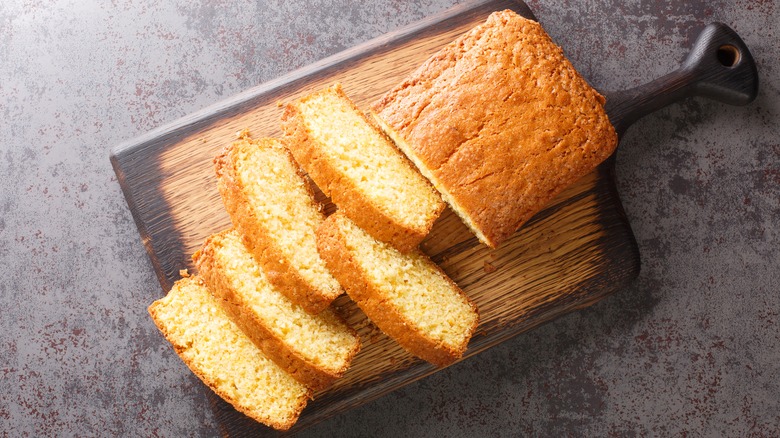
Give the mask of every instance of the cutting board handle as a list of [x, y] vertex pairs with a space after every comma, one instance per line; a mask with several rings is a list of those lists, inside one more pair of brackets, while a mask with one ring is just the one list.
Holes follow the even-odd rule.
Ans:
[[716, 22], [708, 25], [700, 34], [687, 57], [679, 69], [646, 84], [630, 89], [607, 94], [606, 110], [613, 125], [621, 138], [627, 128], [640, 118], [670, 104], [689, 97], [699, 96], [711, 98], [731, 105], [744, 105], [754, 100], [758, 92], [758, 72], [753, 58], [745, 44], [737, 34], [725, 24]]

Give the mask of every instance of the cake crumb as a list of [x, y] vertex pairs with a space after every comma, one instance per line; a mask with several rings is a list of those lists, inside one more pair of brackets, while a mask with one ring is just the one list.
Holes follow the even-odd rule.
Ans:
[[248, 128], [244, 128], [236, 133], [236, 138], [239, 139], [248, 139], [252, 137]]

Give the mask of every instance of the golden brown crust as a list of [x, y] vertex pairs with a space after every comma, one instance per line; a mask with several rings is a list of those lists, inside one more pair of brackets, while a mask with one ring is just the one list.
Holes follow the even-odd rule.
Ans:
[[277, 286], [290, 300], [300, 305], [309, 313], [316, 314], [325, 309], [342, 291], [339, 287], [324, 288], [318, 284], [313, 284], [302, 277], [298, 270], [281, 249], [279, 244], [260, 220], [249, 201], [244, 183], [237, 175], [236, 167], [238, 151], [248, 147], [261, 147], [274, 148], [283, 153], [296, 169], [299, 177], [304, 181], [314, 206], [319, 210], [321, 215], [322, 206], [313, 200], [313, 191], [304, 174], [287, 149], [274, 139], [263, 139], [250, 143], [246, 137], [223, 149], [220, 154], [215, 157], [214, 162], [218, 182], [218, 186], [223, 202], [232, 222], [242, 235], [247, 247], [264, 269], [270, 282]]
[[617, 143], [617, 136], [603, 108], [604, 98], [587, 84], [539, 25], [508, 10], [494, 13], [482, 24], [442, 49], [372, 107], [375, 116], [398, 145], [442, 193], [444, 198], [486, 244], [496, 247], [563, 189], [590, 171], [613, 152]]
[[210, 291], [218, 300], [224, 310], [241, 329], [258, 347], [264, 354], [297, 380], [313, 390], [319, 390], [327, 387], [347, 370], [353, 358], [360, 348], [359, 339], [357, 333], [329, 309], [322, 311], [318, 316], [343, 325], [351, 331], [356, 340], [355, 346], [349, 353], [343, 367], [336, 370], [327, 370], [312, 363], [281, 340], [250, 310], [251, 304], [244, 301], [243, 297], [234, 290], [229, 279], [223, 274], [228, 268], [215, 253], [222, 244], [221, 239], [229, 230], [208, 237], [200, 250], [193, 255], [193, 260], [198, 268], [200, 275]]
[[[190, 370], [207, 386], [220, 397], [242, 413], [259, 422], [278, 430], [287, 430], [294, 425], [313, 393], [311, 388], [298, 399], [292, 417], [286, 422], [278, 422], [266, 416], [261, 416], [258, 410], [249, 409], [227, 392], [220, 390], [219, 386], [209, 374], [204, 372], [199, 365], [184, 353], [191, 346], [180, 344], [177, 336], [172, 336], [165, 322], [158, 314], [158, 309], [165, 305], [161, 299], [153, 303], [148, 307], [148, 311], [155, 324], [166, 339], [173, 347], [175, 352]], [[191, 282], [202, 286], [202, 279], [196, 276], [184, 278], [178, 281], [184, 283]]]
[[[460, 358], [467, 347], [470, 336], [466, 337], [464, 343], [456, 348], [441, 343], [412, 328], [412, 325], [403, 314], [384, 297], [382, 291], [373, 283], [356, 257], [348, 247], [345, 237], [340, 230], [336, 220], [341, 213], [337, 212], [320, 225], [317, 232], [317, 242], [320, 253], [333, 274], [343, 286], [350, 297], [376, 326], [412, 354], [437, 366], [446, 366]], [[465, 298], [476, 313], [476, 307], [451, 279], [439, 269], [440, 273], [450, 282], [451, 286], [459, 291]], [[468, 332], [473, 333], [479, 323], [477, 319]]]
[[[305, 126], [299, 105], [321, 93], [334, 92], [345, 100], [360, 117], [380, 134], [386, 136], [346, 95], [338, 83], [329, 88], [309, 95], [287, 105], [282, 117], [282, 126], [285, 141], [296, 159], [318, 186], [348, 217], [378, 240], [391, 244], [402, 252], [407, 252], [417, 247], [428, 233], [445, 205], [441, 201], [436, 211], [431, 212], [430, 218], [423, 227], [414, 229], [399, 223], [380, 209], [358, 186], [336, 169], [324, 155], [321, 148]], [[405, 161], [410, 168], [414, 169], [413, 163]]]

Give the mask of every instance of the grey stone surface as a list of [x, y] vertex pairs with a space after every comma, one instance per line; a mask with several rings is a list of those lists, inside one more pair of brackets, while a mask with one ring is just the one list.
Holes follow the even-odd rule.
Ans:
[[[602, 90], [632, 87], [664, 74], [677, 66], [704, 23], [724, 21], [740, 33], [758, 62], [762, 82], [759, 98], [748, 107], [730, 107], [698, 98], [667, 108], [640, 121], [625, 137], [617, 158], [618, 186], [642, 253], [643, 270], [635, 284], [590, 308], [565, 317], [382, 398], [305, 431], [304, 436], [424, 436], [609, 435], [780, 436], [780, 184], [780, 4], [775, 1], [627, 1], [559, 2], [535, 0], [529, 3], [545, 27], [586, 77]], [[454, 1], [421, 0], [356, 3], [341, 0], [269, 2], [172, 1], [130, 0], [115, 2], [53, 0], [49, 2], [0, 2], [0, 398], [0, 436], [207, 436], [219, 433], [203, 388], [160, 337], [145, 309], [161, 292], [108, 159], [114, 145], [257, 84], [452, 5]]]

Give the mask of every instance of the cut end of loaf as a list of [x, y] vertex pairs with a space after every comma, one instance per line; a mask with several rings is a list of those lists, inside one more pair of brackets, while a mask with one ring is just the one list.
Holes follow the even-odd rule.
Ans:
[[432, 182], [455, 211], [484, 244], [496, 248], [565, 188], [592, 170], [611, 155], [617, 144], [617, 136], [604, 110], [604, 98], [583, 79], [540, 25], [509, 10], [492, 13], [487, 20], [437, 52], [401, 83], [382, 97], [372, 108], [387, 131], [406, 154]]
[[425, 164], [419, 155], [415, 154], [413, 149], [403, 137], [377, 114], [372, 111], [371, 114], [377, 125], [392, 139], [395, 144], [410, 160], [424, 177], [428, 179], [444, 200], [461, 219], [466, 226], [471, 230], [480, 242], [492, 248], [496, 248], [500, 242], [487, 237], [484, 231], [474, 222], [464, 207], [460, 205], [456, 197], [452, 195], [445, 185], [437, 177]]

